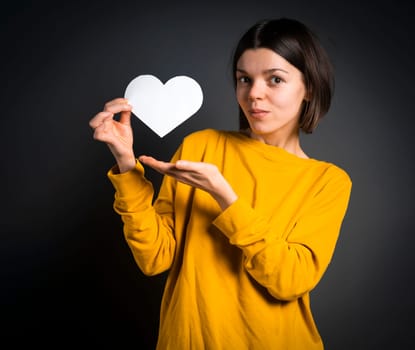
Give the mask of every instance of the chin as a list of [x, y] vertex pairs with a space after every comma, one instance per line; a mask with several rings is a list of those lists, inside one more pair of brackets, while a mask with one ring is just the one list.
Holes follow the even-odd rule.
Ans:
[[249, 121], [249, 125], [251, 132], [257, 135], [261, 135], [284, 134], [292, 134], [292, 132], [297, 128], [291, 123], [269, 123], [254, 121]]
[[271, 134], [279, 131], [277, 130], [279, 129], [275, 128], [268, 127], [265, 125], [258, 125], [258, 123], [252, 123], [251, 125], [250, 123], [250, 128], [251, 132], [258, 135], [262, 135]]

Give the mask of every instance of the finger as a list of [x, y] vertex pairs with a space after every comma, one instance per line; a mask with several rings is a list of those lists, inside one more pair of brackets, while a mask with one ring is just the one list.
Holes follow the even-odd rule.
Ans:
[[104, 111], [107, 111], [112, 113], [115, 114], [125, 111], [130, 111], [132, 110], [132, 106], [126, 103], [120, 103], [118, 104], [114, 104], [107, 106], [105, 106]]
[[110, 112], [106, 111], [103, 111], [98, 113], [90, 120], [89, 125], [90, 127], [94, 129], [96, 128], [103, 123], [105, 119], [111, 118], [112, 119], [114, 114]]
[[190, 171], [194, 171], [198, 172], [199, 171], [203, 171], [206, 167], [206, 163], [199, 162], [195, 162], [184, 160], [178, 160], [175, 164], [177, 169], [181, 170]]
[[94, 130], [93, 138], [96, 140], [104, 142], [109, 142], [111, 138], [106, 130], [106, 126], [105, 123], [103, 123], [100, 125], [95, 129]]
[[170, 176], [181, 182], [189, 185], [193, 187], [196, 183], [192, 177], [192, 172], [184, 169], [182, 170], [177, 168], [175, 163], [170, 163], [157, 160], [155, 158], [148, 156], [139, 156], [139, 161], [148, 166], [152, 168], [161, 174]]
[[128, 100], [125, 98], [123, 98], [119, 97], [121, 98], [116, 98], [105, 103], [104, 108], [108, 106], [110, 106], [116, 104], [123, 104], [128, 103]]
[[174, 164], [166, 162], [160, 161], [150, 156], [146, 156], [144, 155], [139, 157], [139, 161], [146, 165], [151, 167], [159, 172], [164, 173], [171, 171], [175, 166]]
[[121, 111], [119, 122], [122, 124], [129, 126], [131, 125], [131, 111], [123, 111], [122, 113]]
[[159, 166], [160, 163], [161, 162], [156, 159], [150, 156], [147, 156], [143, 155], [138, 158], [140, 162], [141, 162], [146, 165], [151, 166], [149, 167]]

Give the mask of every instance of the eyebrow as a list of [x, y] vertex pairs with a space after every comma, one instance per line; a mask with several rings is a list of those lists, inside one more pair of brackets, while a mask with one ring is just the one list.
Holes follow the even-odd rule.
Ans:
[[[264, 69], [263, 74], [270, 74], [276, 72], [274, 71], [279, 71], [283, 72], [287, 74], [289, 74], [288, 71], [284, 70], [280, 68], [273, 68], [269, 69], [265, 70]], [[244, 74], [248, 74], [247, 73], [245, 70], [238, 68], [237, 67], [236, 71]]]

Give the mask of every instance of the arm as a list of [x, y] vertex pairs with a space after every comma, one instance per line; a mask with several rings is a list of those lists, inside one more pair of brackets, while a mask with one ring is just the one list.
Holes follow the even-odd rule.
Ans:
[[[175, 241], [173, 234], [173, 214], [171, 210], [161, 214], [156, 212], [152, 204], [154, 191], [151, 183], [145, 179], [143, 166], [136, 161], [133, 150], [133, 135], [131, 125], [131, 107], [125, 98], [117, 98], [105, 104], [104, 109], [93, 117], [88, 124], [94, 131], [94, 139], [106, 143], [116, 160], [117, 166], [110, 170], [108, 175], [116, 190], [114, 205], [114, 209], [121, 217], [124, 224], [124, 232], [128, 244], [138, 265], [144, 273], [149, 275], [160, 273], [169, 268], [174, 257]], [[115, 120], [114, 115], [120, 113], [119, 121]]]
[[237, 195], [215, 165], [203, 162], [197, 162], [182, 160], [179, 158], [169, 163], [157, 160], [152, 157], [144, 156], [139, 156], [140, 161], [161, 173], [169, 176], [181, 182], [208, 192], [218, 203], [222, 210], [224, 210], [237, 200]]
[[144, 170], [141, 164], [137, 162], [136, 166], [130, 171], [120, 174], [114, 173], [113, 168], [108, 174], [109, 178], [113, 184], [116, 190], [114, 205], [114, 210], [120, 215], [124, 225], [124, 235], [136, 262], [144, 274], [149, 275], [155, 275], [163, 272], [170, 268], [174, 258], [176, 243], [173, 231], [173, 211], [171, 201], [164, 203], [164, 212], [157, 212], [152, 204], [154, 192], [152, 184], [144, 178]]
[[299, 217], [295, 225], [288, 234], [286, 239], [275, 238], [275, 227], [270, 227], [269, 221], [259, 215], [246, 203], [240, 198], [219, 216], [214, 223], [229, 239], [231, 244], [238, 246], [243, 251], [245, 258], [244, 262], [246, 270], [257, 282], [266, 287], [271, 295], [280, 300], [293, 300], [312, 290], [317, 284], [323, 275], [332, 257], [342, 223], [348, 203], [351, 187], [351, 181], [342, 171], [331, 178], [314, 198], [312, 204], [307, 207]]

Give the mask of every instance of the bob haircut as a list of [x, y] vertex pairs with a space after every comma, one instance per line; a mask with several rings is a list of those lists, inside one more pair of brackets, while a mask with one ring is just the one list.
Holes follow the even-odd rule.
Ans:
[[[305, 85], [308, 96], [307, 100], [303, 102], [302, 110], [299, 121], [299, 128], [304, 132], [308, 134], [312, 133], [321, 118], [328, 112], [334, 91], [334, 74], [332, 65], [325, 50], [321, 45], [316, 35], [302, 23], [296, 20], [284, 18], [278, 19], [264, 20], [257, 23], [253, 26], [242, 36], [235, 49], [233, 56], [232, 70], [234, 86], [236, 89], [236, 73], [238, 60], [246, 50], [250, 49], [265, 48], [270, 49], [282, 57], [302, 72]], [[248, 122], [241, 108], [239, 106], [239, 126], [241, 130], [249, 127]]]

